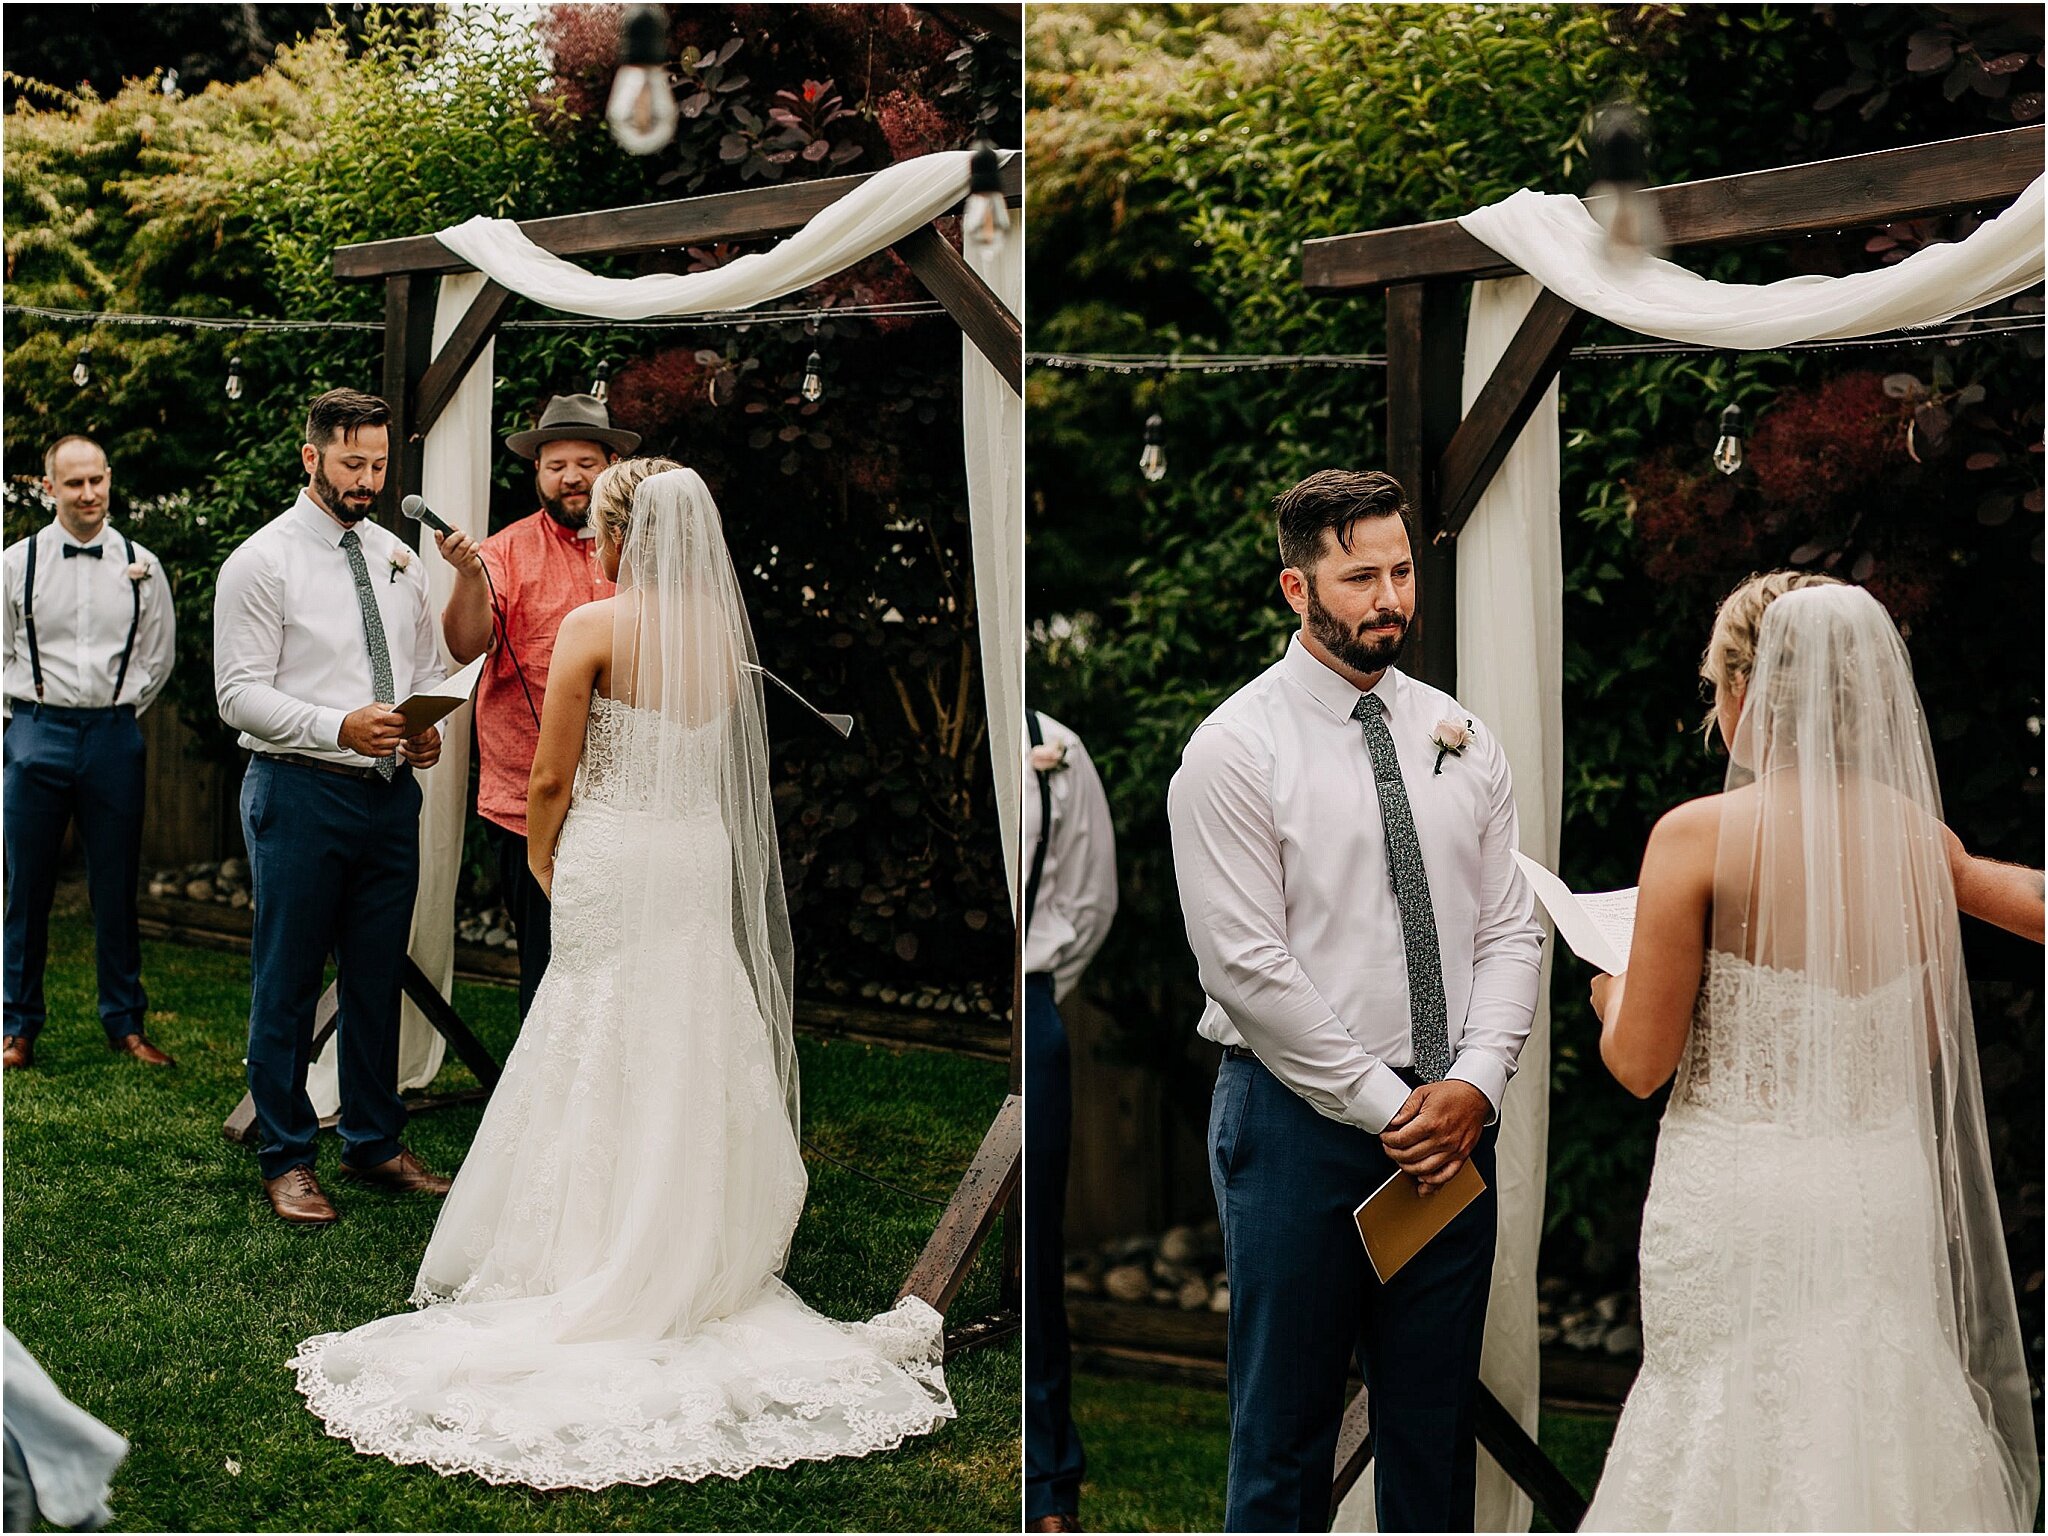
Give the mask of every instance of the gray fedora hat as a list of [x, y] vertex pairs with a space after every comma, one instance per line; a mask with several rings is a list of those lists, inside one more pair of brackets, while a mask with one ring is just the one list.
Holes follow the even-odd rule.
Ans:
[[541, 445], [552, 441], [567, 440], [599, 442], [619, 453], [629, 453], [642, 442], [639, 434], [611, 427], [607, 407], [590, 393], [553, 396], [548, 402], [536, 427], [531, 430], [510, 435], [505, 441], [508, 448], [522, 458], [533, 459]]

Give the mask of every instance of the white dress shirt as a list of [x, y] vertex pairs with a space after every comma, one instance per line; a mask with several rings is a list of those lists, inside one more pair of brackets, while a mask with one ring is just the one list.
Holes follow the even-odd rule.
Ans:
[[373, 702], [394, 704], [440, 680], [444, 673], [428, 599], [424, 565], [400, 538], [367, 518], [356, 526], [391, 660], [394, 699], [376, 699], [363, 618], [349, 559], [340, 542], [345, 528], [303, 492], [289, 510], [252, 534], [228, 557], [219, 574], [213, 609], [217, 703], [224, 722], [239, 731], [238, 745], [253, 751], [293, 752], [351, 766], [369, 766], [375, 761], [339, 746], [340, 729], [347, 714]]
[[[175, 653], [175, 615], [168, 578], [153, 553], [131, 539], [135, 561], [148, 569], [139, 584], [131, 578], [124, 538], [109, 522], [80, 547], [99, 548], [99, 558], [63, 557], [64, 547], [80, 543], [54, 519], [48, 526], [8, 547], [0, 558], [0, 585], [4, 585], [4, 711], [38, 700], [28, 646], [24, 595], [29, 539], [38, 545], [33, 614], [46, 704], [68, 708], [105, 708], [117, 703], [133, 705], [139, 717], [168, 681]], [[118, 700], [113, 694], [132, 623], [136, 638]], [[139, 624], [134, 601], [140, 591]]]
[[[1101, 781], [1079, 737], [1055, 719], [1038, 713], [1045, 746], [1065, 748], [1064, 764], [1046, 776], [1051, 802], [1050, 830], [1035, 904], [1025, 936], [1025, 972], [1052, 974], [1056, 1001], [1067, 997], [1105, 938], [1118, 906], [1113, 823]], [[1026, 879], [1041, 835], [1041, 799], [1037, 774], [1030, 767], [1031, 744], [1026, 733], [1022, 863]]]
[[[1408, 979], [1400, 915], [1389, 872], [1378, 792], [1361, 726], [1352, 716], [1361, 692], [1307, 650], [1297, 634], [1282, 659], [1223, 703], [1192, 736], [1168, 793], [1169, 822], [1183, 912], [1208, 1003], [1198, 1029], [1214, 1042], [1244, 1046], [1320, 1113], [1378, 1133], [1411, 1092], [1392, 1069], [1413, 1062]], [[1452, 1078], [1470, 1082], [1498, 1109], [1533, 1019], [1542, 941], [1531, 894], [1511, 859], [1518, 830], [1505, 753], [1479, 722], [1461, 756], [1439, 756], [1431, 738], [1439, 721], [1471, 719], [1452, 697], [1389, 668], [1372, 690], [1384, 703], [1428, 878], [1444, 978]]]

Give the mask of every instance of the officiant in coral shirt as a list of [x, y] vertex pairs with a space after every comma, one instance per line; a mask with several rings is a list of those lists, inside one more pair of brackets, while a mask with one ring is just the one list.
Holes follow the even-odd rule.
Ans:
[[638, 447], [640, 435], [612, 427], [606, 406], [591, 394], [550, 398], [535, 428], [506, 438], [509, 451], [533, 463], [540, 508], [473, 547], [463, 535], [448, 536], [442, 547], [457, 576], [442, 618], [444, 640], [458, 665], [490, 652], [474, 704], [479, 761], [478, 809], [497, 855], [501, 890], [518, 942], [522, 1022], [550, 958], [550, 906], [527, 863], [527, 786], [538, 741], [540, 712], [556, 635], [567, 612], [617, 590], [600, 566], [587, 522], [594, 479], [617, 457]]

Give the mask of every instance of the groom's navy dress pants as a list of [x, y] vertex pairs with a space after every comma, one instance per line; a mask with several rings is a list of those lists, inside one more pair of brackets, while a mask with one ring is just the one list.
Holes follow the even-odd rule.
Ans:
[[1375, 1135], [1321, 1116], [1251, 1056], [1227, 1056], [1211, 1099], [1210, 1158], [1231, 1291], [1228, 1340], [1230, 1447], [1225, 1523], [1229, 1531], [1328, 1531], [1335, 1450], [1351, 1359], [1357, 1359], [1368, 1390], [1379, 1529], [1386, 1531], [1470, 1531], [1474, 1513], [1477, 1377], [1496, 1235], [1494, 1127], [1485, 1129], [1471, 1159], [1489, 1187], [1385, 1286], [1374, 1276], [1352, 1217], [1355, 1206], [1396, 1170]]
[[1052, 976], [1040, 973], [1027, 976], [1025, 1052], [1026, 1124], [1024, 1186], [1025, 1242], [1023, 1273], [1026, 1347], [1025, 1514], [1027, 1522], [1055, 1514], [1076, 1515], [1084, 1469], [1082, 1445], [1071, 1414], [1071, 1356], [1064, 1285], [1064, 1211], [1069, 1168], [1071, 1120], [1070, 1047], [1055, 1001]]
[[75, 818], [86, 856], [89, 897], [94, 920], [100, 1018], [110, 1042], [143, 1031], [147, 1002], [141, 982], [137, 897], [145, 788], [145, 743], [132, 706], [72, 710], [15, 699], [5, 730], [5, 1034], [33, 1041], [45, 1023], [44, 977], [48, 931], [64, 832]]
[[257, 756], [250, 761], [240, 799], [253, 883], [252, 986], [247, 1072], [259, 1133], [258, 1157], [265, 1179], [314, 1162], [318, 1120], [306, 1088], [314, 1021], [327, 957], [336, 959], [339, 987], [338, 1062], [344, 1159], [353, 1167], [372, 1167], [398, 1155], [407, 1114], [396, 1087], [401, 973], [418, 881], [418, 821], [422, 794], [410, 768], [400, 767], [392, 780], [350, 777]]

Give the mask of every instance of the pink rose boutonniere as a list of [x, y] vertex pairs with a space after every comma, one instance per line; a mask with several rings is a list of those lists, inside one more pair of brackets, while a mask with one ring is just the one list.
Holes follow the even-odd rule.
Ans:
[[1444, 756], [1461, 756], [1464, 749], [1470, 744], [1473, 722], [1469, 718], [1461, 723], [1453, 719], [1448, 718], [1438, 721], [1431, 733], [1430, 741], [1438, 750], [1433, 776], [1441, 774]]
[[1047, 743], [1034, 746], [1030, 749], [1029, 762], [1034, 773], [1047, 774], [1063, 771], [1068, 767], [1066, 745]]
[[408, 549], [401, 547], [390, 556], [390, 581], [395, 582], [400, 574], [411, 567], [414, 558], [412, 552]]
[[126, 566], [125, 574], [130, 581], [138, 586], [153, 574], [153, 567], [148, 559], [139, 559]]

